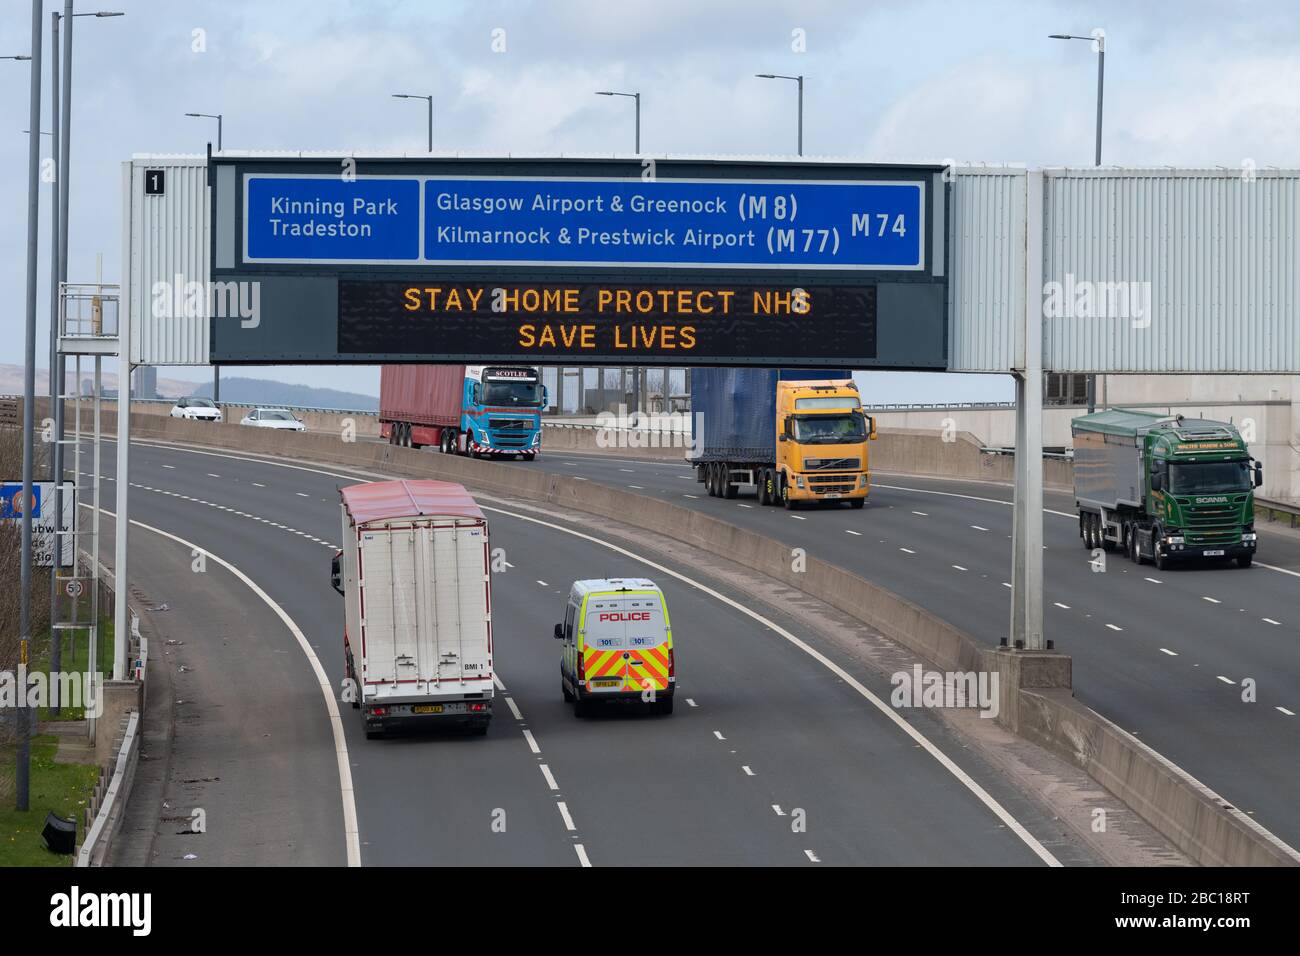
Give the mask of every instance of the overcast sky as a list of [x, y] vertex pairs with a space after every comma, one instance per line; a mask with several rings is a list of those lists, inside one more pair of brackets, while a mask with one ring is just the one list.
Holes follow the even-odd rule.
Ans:
[[[202, 152], [216, 124], [183, 116], [186, 111], [224, 113], [227, 148], [416, 151], [424, 147], [423, 103], [390, 99], [392, 91], [431, 92], [435, 95], [435, 148], [483, 153], [632, 151], [632, 103], [593, 95], [598, 88], [642, 91], [644, 151], [651, 153], [793, 153], [796, 129], [794, 85], [752, 78], [755, 72], [806, 74], [805, 153], [881, 161], [945, 160], [1054, 165], [1092, 163], [1097, 59], [1088, 43], [1049, 40], [1048, 33], [1107, 32], [1104, 161], [1124, 165], [1296, 166], [1300, 141], [1300, 4], [1264, 2], [992, 2], [780, 0], [516, 0], [512, 2], [437, 0], [219, 0], [79, 0], [77, 11], [123, 10], [123, 18], [75, 20], [69, 279], [92, 280], [99, 251], [109, 282], [119, 277], [120, 161], [137, 152]], [[0, 65], [0, 157], [6, 186], [0, 194], [0, 362], [22, 364], [29, 64], [4, 60]], [[914, 376], [876, 378], [865, 397], [875, 401], [1006, 399], [1011, 387], [1002, 377]], [[376, 370], [295, 368], [251, 373], [310, 384], [377, 392]], [[4, 0], [0, 17], [0, 55], [30, 52], [29, 0]], [[38, 366], [47, 354], [47, 195], [43, 193]], [[163, 373], [200, 381], [206, 369]], [[806, 36], [806, 53], [791, 49], [795, 30]], [[493, 52], [493, 34], [504, 29], [505, 52]], [[195, 52], [195, 30], [202, 30], [206, 51]]]

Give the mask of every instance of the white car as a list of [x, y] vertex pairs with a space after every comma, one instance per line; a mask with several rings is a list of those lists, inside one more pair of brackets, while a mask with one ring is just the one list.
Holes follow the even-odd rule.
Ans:
[[210, 399], [198, 397], [184, 397], [177, 400], [170, 412], [170, 417], [220, 423], [224, 420], [222, 412]]
[[306, 425], [285, 409], [259, 408], [255, 409], [241, 420], [241, 425], [278, 429], [284, 429], [298, 431], [306, 431]]

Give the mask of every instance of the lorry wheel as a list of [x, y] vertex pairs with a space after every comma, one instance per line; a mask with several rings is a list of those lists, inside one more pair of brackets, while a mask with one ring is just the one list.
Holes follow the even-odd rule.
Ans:
[[716, 484], [716, 466], [711, 463], [706, 466], [704, 485], [708, 496], [717, 497]]
[[733, 499], [737, 497], [738, 491], [738, 485], [731, 480], [728, 467], [724, 464], [721, 469], [720, 482], [722, 492], [721, 496], [726, 499]]
[[484, 721], [471, 725], [470, 733], [475, 736], [484, 736], [487, 734], [489, 726], [488, 722]]
[[851, 499], [850, 504], [853, 509], [858, 510], [862, 509], [865, 505], [865, 499], [860, 498], [858, 499]]
[[591, 705], [587, 702], [583, 701], [580, 697], [574, 699], [573, 713], [576, 718], [584, 718], [590, 715], [590, 711]]
[[1241, 568], [1248, 568], [1252, 565], [1253, 558], [1253, 554], [1246, 554], [1236, 558], [1237, 565]]
[[757, 503], [761, 506], [765, 506], [769, 503], [767, 495], [768, 480], [766, 470], [760, 470], [758, 473], [756, 492]]
[[790, 496], [789, 489], [785, 481], [782, 481], [781, 486], [782, 501], [783, 505], [786, 510], [797, 510], [799, 503]]
[[673, 714], [673, 697], [667, 697], [666, 699], [653, 701], [649, 705], [650, 714], [654, 716], [667, 716]]

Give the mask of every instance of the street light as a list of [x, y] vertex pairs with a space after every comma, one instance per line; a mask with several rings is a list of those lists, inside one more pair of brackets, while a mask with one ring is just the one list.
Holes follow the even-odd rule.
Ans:
[[27, 55], [13, 55], [9, 56], [0, 56], [0, 59], [20, 61], [27, 61], [31, 60], [31, 57]]
[[222, 130], [223, 132], [223, 114], [211, 114], [195, 112], [187, 112], [184, 116], [198, 118], [211, 118], [217, 120], [217, 149], [220, 153], [223, 147]]
[[766, 74], [755, 74], [755, 78], [774, 79], [783, 79], [797, 82], [798, 88], [798, 155], [802, 157], [803, 143], [803, 109], [804, 87], [804, 75], [794, 76], [764, 73]]
[[[1095, 42], [1098, 58], [1098, 67], [1096, 109], [1095, 153], [1095, 165], [1100, 167], [1102, 160], [1103, 98], [1104, 86], [1105, 32], [1103, 28], [1095, 28], [1090, 36], [1084, 36], [1065, 34], [1051, 34], [1049, 38], [1061, 40], [1085, 40]], [[1096, 375], [1089, 373], [1086, 378], [1086, 398], [1088, 413], [1092, 414], [1095, 410], [1096, 402]]]
[[634, 99], [635, 103], [635, 153], [639, 155], [641, 151], [640, 142], [640, 130], [641, 126], [640, 119], [641, 111], [640, 113], [641, 95], [639, 92], [634, 93], [614, 91], [597, 91], [595, 95], [610, 96], [620, 96]]
[[392, 94], [392, 98], [415, 99], [425, 100], [427, 104], [427, 151], [432, 153], [433, 111], [433, 95], [409, 94]]

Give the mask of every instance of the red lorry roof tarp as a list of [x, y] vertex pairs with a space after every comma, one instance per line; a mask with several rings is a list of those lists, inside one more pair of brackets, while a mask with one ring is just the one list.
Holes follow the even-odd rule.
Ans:
[[360, 524], [376, 520], [420, 516], [451, 516], [484, 519], [483, 513], [468, 491], [461, 484], [431, 480], [395, 480], [354, 485], [341, 489], [342, 499], [354, 522]]

